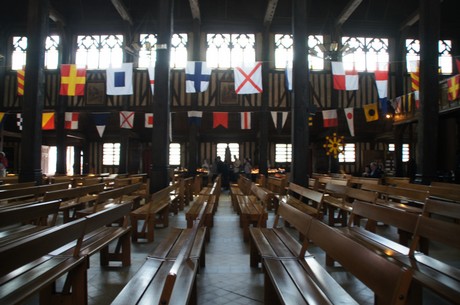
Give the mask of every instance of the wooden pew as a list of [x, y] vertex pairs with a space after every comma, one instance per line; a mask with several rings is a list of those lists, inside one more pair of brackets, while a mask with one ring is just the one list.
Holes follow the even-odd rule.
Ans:
[[239, 214], [237, 198], [236, 196], [239, 195], [248, 195], [250, 194], [250, 190], [252, 183], [252, 181], [243, 175], [240, 174], [238, 179], [237, 181], [237, 185], [230, 185], [230, 191], [231, 199], [234, 210]]
[[33, 182], [24, 182], [18, 183], [4, 184], [0, 185], [0, 190], [16, 189], [19, 188], [31, 187], [35, 185], [35, 181], [31, 181]]
[[[177, 182], [151, 195], [147, 203], [132, 211], [130, 214], [131, 223], [134, 228], [132, 235], [132, 242], [138, 242], [140, 238], [146, 239], [148, 243], [154, 241], [154, 226], [161, 225], [166, 228], [169, 224], [169, 206], [180, 200], [178, 194], [180, 193], [178, 190], [181, 184], [180, 182]], [[143, 225], [139, 231], [139, 222], [143, 220]]]
[[240, 225], [243, 230], [243, 237], [244, 241], [249, 241], [249, 229], [251, 225], [261, 227], [266, 227], [266, 223], [268, 218], [268, 214], [264, 205], [267, 200], [267, 196], [271, 196], [269, 192], [259, 187], [254, 184], [253, 183], [253, 187], [261, 189], [259, 190], [253, 191], [253, 195], [237, 195], [236, 198], [238, 205], [238, 209], [240, 213]]
[[197, 304], [196, 281], [196, 277], [200, 264], [204, 264], [202, 255], [204, 255], [204, 239], [206, 228], [202, 226], [206, 205], [203, 205], [201, 210], [191, 229], [174, 229], [168, 235], [158, 246], [152, 254], [148, 256], [145, 262], [118, 295], [112, 303], [112, 305], [137, 304], [143, 303], [148, 304], [172, 304], [176, 305]]
[[358, 177], [352, 176], [348, 181], [348, 185], [357, 188], [362, 188], [360, 187], [364, 184], [381, 184], [382, 180], [381, 178], [363, 177]]
[[[96, 200], [97, 198], [97, 194], [103, 191], [105, 186], [103, 183], [94, 185], [84, 186], [61, 190], [53, 191], [49, 191], [45, 193], [43, 197], [43, 201], [57, 200], [61, 200], [59, 211], [63, 213], [63, 222], [65, 223], [71, 220], [76, 218], [76, 211], [80, 209], [86, 208], [88, 204]], [[73, 211], [72, 216], [69, 212]]]
[[[307, 247], [302, 247], [302, 251], [307, 250], [311, 242], [318, 246], [338, 261], [345, 270], [353, 275], [374, 292], [376, 304], [405, 304], [412, 275], [403, 268], [376, 254], [362, 245], [349, 238], [338, 230], [325, 224], [318, 220], [307, 215], [312, 220], [305, 239]], [[313, 256], [306, 256], [295, 259], [291, 257], [284, 258], [276, 257], [265, 257], [263, 261], [265, 273], [265, 304], [358, 304], [318, 262]]]
[[[86, 223], [85, 219], [80, 219], [63, 225], [51, 227], [25, 238], [19, 239], [0, 248], [0, 261], [9, 263], [0, 263], [0, 304], [17, 304], [39, 291], [41, 304], [86, 304], [86, 280], [87, 258], [78, 256], [80, 242], [76, 242], [75, 252], [70, 255], [50, 255], [49, 253], [71, 242], [81, 241]], [[66, 284], [61, 292], [56, 292], [55, 280], [65, 276]]]
[[280, 198], [286, 194], [286, 188], [288, 184], [288, 182], [287, 177], [279, 178], [271, 176], [269, 176], [266, 180], [265, 184], [265, 188], [272, 194], [269, 201], [268, 200], [267, 210], [269, 210], [276, 209], [279, 204], [279, 202]]
[[192, 228], [195, 220], [198, 216], [201, 210], [203, 205], [206, 205], [206, 209], [203, 216], [203, 224], [207, 227], [206, 236], [206, 241], [210, 242], [210, 230], [214, 224], [213, 216], [215, 211], [214, 210], [216, 196], [211, 194], [201, 194], [196, 197], [190, 208], [186, 213], [187, 228]]
[[282, 197], [281, 201], [283, 201], [291, 205], [305, 213], [319, 219], [323, 217], [322, 207], [323, 203], [323, 198], [324, 194], [320, 192], [307, 188], [301, 186], [291, 182], [288, 187], [287, 196]]
[[54, 184], [48, 184], [15, 189], [4, 190], [0, 190], [0, 205], [2, 206], [13, 205], [19, 203], [29, 202], [42, 200], [42, 198], [46, 192], [56, 190], [60, 190], [67, 189], [70, 185], [67, 183], [58, 183]]

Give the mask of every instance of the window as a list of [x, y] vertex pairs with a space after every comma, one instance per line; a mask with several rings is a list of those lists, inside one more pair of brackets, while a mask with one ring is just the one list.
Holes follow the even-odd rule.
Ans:
[[169, 165], [178, 166], [182, 165], [181, 164], [181, 147], [179, 143], [170, 143], [169, 146]]
[[[439, 40], [439, 57], [438, 61], [439, 67], [439, 72], [443, 74], [453, 74], [452, 59], [452, 40]], [[420, 41], [416, 39], [406, 39], [406, 59], [407, 65], [406, 67], [408, 72], [416, 72], [418, 68], [418, 64], [417, 64], [420, 59]]]
[[292, 161], [292, 144], [276, 144], [275, 147], [275, 162], [278, 163], [287, 163]]
[[[342, 45], [344, 49], [342, 56], [342, 60], [344, 64], [345, 69], [348, 70], [356, 69], [358, 71], [366, 71], [371, 72], [380, 69], [388, 69], [389, 60], [388, 47], [388, 39], [384, 38], [349, 37], [342, 37]], [[349, 51], [347, 53], [347, 46]]]
[[[170, 68], [185, 68], [188, 56], [187, 52], [188, 40], [188, 35], [184, 33], [179, 34], [173, 34], [171, 41]], [[141, 46], [139, 51], [139, 55], [138, 68], [146, 68], [150, 66], [154, 66], [156, 59], [156, 53], [155, 46], [157, 43], [157, 34], [141, 34], [139, 41]]]
[[85, 67], [88, 69], [105, 69], [111, 66], [116, 67], [120, 67], [123, 62], [123, 35], [85, 35], [83, 36], [78, 36], [77, 41], [76, 64], [79, 67]]
[[[291, 34], [275, 34], [275, 68], [279, 69], [283, 69], [287, 66], [292, 67], [293, 55], [293, 39]], [[308, 35], [308, 45], [310, 52], [308, 56], [308, 62], [311, 70], [324, 70], [324, 54], [318, 46], [323, 44], [323, 35]]]
[[[240, 160], [239, 156], [240, 152], [239, 151], [239, 144], [237, 143], [218, 143], [217, 146], [216, 156], [220, 156], [223, 162], [227, 158], [225, 157], [230, 158], [230, 162], [231, 161], [233, 160], [233, 156], [236, 155]], [[227, 151], [227, 146], [229, 149], [228, 153]]]
[[251, 63], [255, 62], [255, 34], [207, 34], [207, 43], [206, 60], [209, 66], [215, 68], [226, 68], [242, 66], [246, 63]]
[[[41, 167], [43, 169], [43, 173], [47, 175], [53, 175], [56, 173], [57, 155], [57, 146], [42, 146], [42, 150]], [[74, 146], [66, 146], [66, 175], [74, 175], [74, 170], [73, 166], [74, 164]]]
[[[26, 64], [27, 44], [27, 37], [21, 36], [14, 36], [13, 39], [12, 65], [12, 70], [19, 70], [23, 68]], [[58, 69], [59, 49], [60, 37], [56, 35], [46, 37], [45, 48], [45, 61], [44, 63], [45, 69]]]
[[[402, 147], [402, 162], [406, 162], [409, 161], [410, 155], [410, 153], [409, 144], [403, 144]], [[389, 152], [394, 152], [395, 150], [395, 144], [389, 144], [388, 149]]]
[[339, 161], [339, 163], [352, 163], [356, 161], [356, 157], [355, 144], [353, 143], [347, 143], [344, 145], [344, 149], [343, 152], [338, 155]]
[[104, 143], [103, 146], [103, 165], [119, 165], [120, 155], [120, 143]]

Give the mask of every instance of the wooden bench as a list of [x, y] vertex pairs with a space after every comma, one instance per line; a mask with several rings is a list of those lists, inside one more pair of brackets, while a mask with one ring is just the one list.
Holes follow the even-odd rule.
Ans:
[[19, 203], [29, 202], [42, 200], [42, 198], [46, 192], [56, 190], [61, 190], [69, 188], [69, 183], [57, 183], [55, 184], [48, 184], [36, 186], [27, 187], [15, 189], [4, 190], [0, 190], [0, 205], [3, 206], [13, 205]]
[[[261, 189], [261, 191], [255, 191], [253, 195], [237, 195], [236, 198], [238, 204], [238, 208], [240, 215], [240, 225], [243, 230], [243, 237], [244, 241], [249, 241], [249, 229], [251, 225], [259, 227], [266, 227], [266, 223], [268, 218], [268, 214], [264, 205], [267, 199], [268, 193]], [[260, 188], [259, 187], [254, 184], [255, 188]]]
[[265, 184], [265, 188], [270, 192], [272, 193], [267, 205], [267, 210], [277, 209], [277, 207], [279, 204], [280, 197], [284, 196], [286, 193], [286, 188], [288, 184], [288, 182], [287, 177], [279, 178], [271, 176], [269, 176], [266, 180]]
[[0, 190], [16, 189], [19, 188], [30, 187], [35, 186], [36, 181], [31, 181], [33, 182], [24, 182], [18, 183], [4, 184], [0, 185]]
[[112, 305], [141, 304], [152, 304], [197, 305], [197, 292], [196, 277], [200, 265], [204, 265], [204, 256], [205, 234], [206, 228], [202, 226], [206, 205], [203, 205], [201, 210], [191, 229], [173, 229], [151, 254], [147, 258], [145, 262], [131, 279], [125, 286], [112, 303]]
[[[0, 263], [0, 304], [17, 304], [36, 293], [40, 292], [40, 304], [86, 304], [87, 300], [86, 285], [86, 277], [87, 261], [85, 257], [78, 256], [80, 242], [76, 242], [75, 251], [70, 255], [50, 255], [49, 253], [69, 243], [82, 239], [86, 223], [86, 219], [81, 219], [58, 226], [51, 227], [29, 236], [15, 241], [0, 248], [0, 261], [9, 263]], [[55, 281], [65, 276], [65, 284], [61, 292], [56, 292]]]
[[283, 196], [281, 200], [293, 206], [299, 210], [316, 218], [321, 219], [323, 215], [322, 207], [324, 194], [320, 192], [307, 188], [301, 186], [291, 182], [288, 187], [287, 196]]
[[381, 178], [363, 177], [358, 177], [352, 176], [348, 181], [348, 185], [357, 188], [362, 188], [360, 187], [364, 184], [381, 184], [382, 180]]
[[230, 185], [230, 192], [232, 204], [235, 211], [235, 212], [239, 213], [238, 207], [238, 203], [236, 199], [237, 194], [238, 195], [248, 195], [250, 194], [250, 190], [252, 183], [252, 181], [243, 175], [240, 174], [238, 179], [237, 181], [237, 185]]
[[214, 208], [216, 196], [211, 194], [209, 195], [200, 195], [196, 197], [193, 203], [190, 208], [186, 213], [187, 228], [192, 228], [194, 220], [198, 217], [203, 205], [206, 205], [206, 209], [203, 216], [203, 223], [207, 228], [206, 241], [210, 242], [210, 229], [213, 227], [214, 223], [213, 217], [214, 213]]
[[[134, 228], [132, 235], [132, 242], [138, 242], [140, 238], [145, 239], [149, 242], [154, 241], [154, 230], [157, 225], [161, 225], [166, 228], [169, 224], [169, 213], [170, 209], [169, 206], [176, 203], [180, 199], [178, 194], [181, 182], [177, 182], [151, 195], [147, 203], [132, 211], [130, 214], [131, 223]], [[142, 227], [140, 227], [139, 221], [143, 221]]]
[[[53, 191], [49, 191], [45, 193], [43, 197], [43, 201], [57, 200], [61, 200], [59, 211], [63, 213], [63, 222], [65, 223], [71, 220], [76, 218], [76, 211], [80, 209], [86, 208], [89, 204], [97, 199], [96, 195], [104, 190], [105, 185], [102, 183], [99, 184], [72, 188], [68, 189]], [[73, 211], [73, 214], [70, 212]]]
[[[128, 216], [131, 210], [131, 205], [128, 203], [123, 203], [115, 205], [89, 215], [85, 217], [86, 223], [84, 232], [84, 236], [80, 245], [78, 245], [80, 256], [89, 257], [96, 253], [100, 252], [100, 262], [101, 266], [108, 266], [110, 262], [121, 262], [123, 267], [131, 265], [131, 227], [128, 222]], [[62, 247], [53, 253], [55, 254], [64, 255], [71, 255], [75, 250], [76, 245], [70, 244], [65, 247]], [[111, 243], [116, 241], [116, 245], [110, 250]], [[115, 223], [122, 223], [122, 226], [112, 225]]]
[[311, 222], [311, 218], [301, 211], [293, 206], [281, 201], [280, 205], [277, 211], [272, 228], [252, 227], [249, 229], [250, 235], [250, 267], [256, 267], [265, 258], [303, 258], [306, 254], [306, 244], [305, 240], [302, 245], [297, 242], [289, 232], [284, 227], [280, 227], [281, 219], [286, 225], [286, 221], [297, 230], [301, 235], [306, 236]]
[[129, 185], [124, 187], [116, 188], [105, 191], [98, 193], [95, 201], [93, 206], [83, 209], [76, 211], [77, 217], [83, 217], [102, 210], [110, 207], [117, 204], [130, 203], [132, 208], [137, 205], [136, 202], [142, 198], [139, 195], [129, 196], [139, 188], [141, 184], [139, 183], [137, 184]]
[[[411, 280], [411, 273], [383, 257], [378, 255], [334, 228], [306, 214], [312, 220], [305, 241], [312, 241], [307, 243], [307, 247], [302, 247], [302, 251], [308, 250], [309, 245], [313, 243], [338, 261], [345, 270], [354, 276], [375, 293], [376, 304], [405, 304], [407, 297], [407, 293]], [[326, 269], [321, 266], [313, 256], [305, 256], [297, 259], [290, 258], [265, 257], [263, 261], [265, 273], [265, 304], [358, 304], [330, 274]]]
[[326, 186], [325, 190], [328, 192], [329, 196], [325, 196], [323, 202], [327, 209], [328, 219], [328, 224], [332, 226], [339, 224], [342, 226], [346, 226], [348, 217], [352, 210], [352, 204], [355, 199], [359, 200], [374, 203], [377, 199], [377, 193], [361, 189], [358, 189], [350, 187], [332, 184], [329, 182]]

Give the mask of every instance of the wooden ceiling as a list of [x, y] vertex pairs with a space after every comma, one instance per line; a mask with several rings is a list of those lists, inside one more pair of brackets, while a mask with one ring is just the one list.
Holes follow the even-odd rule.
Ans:
[[[354, 35], [393, 36], [404, 28], [411, 29], [417, 35], [418, 7], [420, 0], [307, 0], [307, 28], [310, 33], [331, 34], [338, 26], [344, 35]], [[243, 31], [251, 32], [260, 31], [268, 24], [273, 32], [291, 32], [292, 0], [174, 0], [174, 31], [190, 31], [194, 19], [199, 21], [202, 31], [226, 32]], [[131, 31], [138, 32], [146, 30], [155, 30], [158, 11], [159, 0], [49, 0], [51, 5], [51, 29], [55, 27], [57, 21], [76, 32], [95, 32], [111, 30], [115, 31], [126, 30], [127, 24]], [[4, 1], [0, 13], [0, 31], [13, 32], [23, 31], [26, 25], [28, 0]], [[456, 38], [460, 28], [458, 20], [458, 0], [440, 0], [441, 10], [441, 38]]]

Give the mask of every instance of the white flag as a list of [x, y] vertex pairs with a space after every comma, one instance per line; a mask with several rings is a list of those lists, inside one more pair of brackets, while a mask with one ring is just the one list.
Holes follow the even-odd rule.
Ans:
[[353, 107], [349, 107], [351, 108], [345, 108], [344, 110], [347, 121], [351, 136], [354, 137], [354, 114]]
[[133, 77], [133, 63], [123, 63], [121, 68], [108, 68], [106, 71], [107, 87], [106, 91], [107, 95], [132, 95], [133, 93], [132, 77]]
[[154, 90], [155, 76], [155, 67], [150, 66], [148, 67], [149, 81], [152, 93], [153, 94], [154, 94]]
[[234, 68], [235, 90], [236, 94], [247, 94], [262, 93], [262, 62], [258, 62], [248, 66], [242, 67], [238, 67]]

